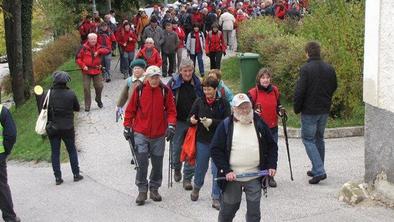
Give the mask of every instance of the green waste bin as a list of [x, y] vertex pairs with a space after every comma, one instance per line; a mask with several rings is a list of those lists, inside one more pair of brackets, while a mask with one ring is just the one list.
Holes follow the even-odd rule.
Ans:
[[255, 53], [240, 53], [236, 56], [239, 58], [240, 62], [240, 87], [242, 92], [247, 93], [249, 89], [255, 86], [256, 79], [255, 81], [255, 79], [258, 71], [261, 67], [262, 66], [259, 62], [258, 59], [260, 55]]

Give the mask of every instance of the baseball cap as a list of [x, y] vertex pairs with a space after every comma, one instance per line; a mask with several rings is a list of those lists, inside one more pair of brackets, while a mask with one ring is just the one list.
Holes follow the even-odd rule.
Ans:
[[138, 11], [144, 11], [144, 9], [143, 8], [139, 8]]
[[245, 102], [249, 102], [250, 104], [250, 101], [247, 95], [243, 93], [238, 93], [240, 94], [236, 94], [233, 98], [232, 102], [232, 106], [237, 107], [243, 103]]
[[162, 76], [162, 74], [161, 69], [157, 66], [156, 66], [152, 65], [154, 66], [149, 66], [146, 71], [146, 76], [148, 77], [152, 77], [157, 75]]

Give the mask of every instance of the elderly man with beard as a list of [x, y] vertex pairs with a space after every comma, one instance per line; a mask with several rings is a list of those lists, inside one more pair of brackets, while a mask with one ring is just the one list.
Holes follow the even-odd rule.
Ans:
[[232, 102], [233, 110], [233, 115], [221, 122], [217, 128], [213, 139], [211, 143], [211, 156], [218, 170], [217, 177], [225, 177], [225, 180], [218, 181], [218, 185], [222, 191], [221, 203], [218, 222], [232, 221], [240, 205], [243, 190], [246, 195], [247, 206], [246, 221], [253, 222], [261, 220], [260, 205], [262, 182], [262, 178], [260, 176], [241, 178], [237, 178], [237, 174], [252, 173], [268, 168], [269, 176], [274, 176], [276, 172], [278, 151], [277, 145], [274, 140], [268, 127], [259, 116], [253, 112], [251, 103], [246, 94], [240, 93], [235, 96]]

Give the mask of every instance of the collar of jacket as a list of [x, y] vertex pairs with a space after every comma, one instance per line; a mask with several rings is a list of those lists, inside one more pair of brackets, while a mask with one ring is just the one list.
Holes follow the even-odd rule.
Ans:
[[307, 61], [308, 62], [310, 62], [314, 60], [321, 60], [321, 57], [315, 56], [317, 57], [309, 57]]
[[131, 77], [131, 81], [134, 82], [137, 80], [142, 81], [140, 82], [144, 82], [145, 77], [143, 74], [140, 78], [136, 78], [133, 74]]
[[[173, 85], [172, 88], [174, 90], [175, 90], [181, 87], [181, 86], [184, 82], [183, 78], [182, 77], [180, 73], [174, 80], [175, 80]], [[192, 84], [194, 85], [195, 89], [197, 89], [201, 87], [201, 85], [200, 81], [196, 75], [194, 74], [192, 74]], [[201, 96], [200, 94], [199, 96]]]
[[258, 90], [261, 90], [265, 92], [270, 93], [273, 89], [272, 84], [268, 84], [270, 85], [267, 87], [261, 86], [263, 85], [258, 84], [257, 86]]

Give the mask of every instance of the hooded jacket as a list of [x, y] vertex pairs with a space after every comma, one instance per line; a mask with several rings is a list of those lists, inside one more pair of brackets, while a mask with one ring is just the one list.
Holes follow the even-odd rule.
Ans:
[[[97, 75], [102, 73], [101, 66], [102, 59], [101, 59], [103, 55], [108, 55], [106, 54], [110, 53], [110, 49], [106, 47], [103, 47], [101, 44], [97, 43], [96, 45], [92, 46], [89, 45], [89, 42], [85, 42], [87, 43], [83, 44], [77, 55], [76, 59], [76, 63], [79, 65], [82, 70], [83, 75], [84, 74], [93, 75]], [[84, 70], [85, 67], [89, 68], [87, 69], [89, 70]], [[97, 56], [93, 55], [97, 52]]]

